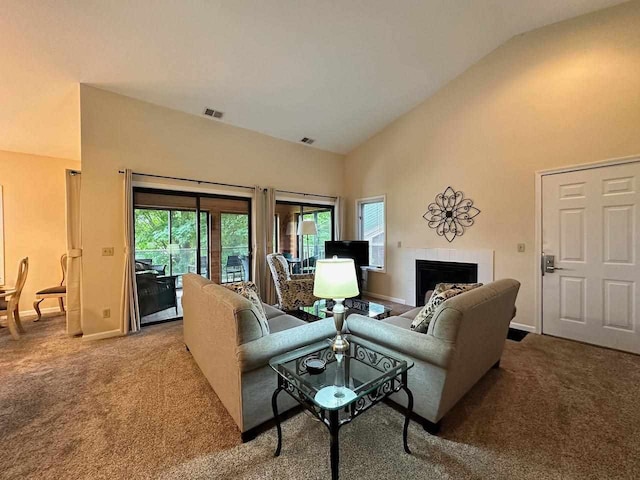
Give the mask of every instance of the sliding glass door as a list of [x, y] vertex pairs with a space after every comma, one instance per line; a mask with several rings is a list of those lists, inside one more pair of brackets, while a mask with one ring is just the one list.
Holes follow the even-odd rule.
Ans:
[[221, 284], [249, 280], [251, 276], [251, 254], [250, 250], [251, 240], [251, 206], [250, 199], [208, 196], [200, 198], [200, 208], [209, 214], [209, 236], [210, 278], [215, 282]]
[[143, 325], [182, 318], [182, 275], [195, 272], [218, 283], [250, 279], [250, 221], [251, 201], [247, 198], [236, 198], [181, 192], [136, 188], [134, 192], [134, 217], [136, 278], [141, 321]]
[[144, 207], [134, 209], [135, 221], [135, 233], [136, 261], [144, 263], [165, 274], [178, 277], [180, 287], [182, 274], [198, 271], [196, 264], [199, 250], [204, 255], [201, 261], [201, 270], [203, 275], [207, 276], [207, 268], [208, 262], [206, 245], [208, 245], [207, 218], [206, 213], [201, 212], [201, 239], [204, 243], [205, 249], [198, 248], [198, 224], [195, 211]]
[[275, 240], [276, 250], [281, 253], [288, 259], [292, 273], [309, 273], [315, 271], [315, 263], [317, 259], [325, 258], [325, 241], [334, 240], [334, 206], [308, 204], [278, 201], [275, 210]]
[[249, 258], [249, 234], [250, 226], [248, 213], [221, 213], [220, 217], [221, 225], [220, 234], [221, 232], [221, 283], [226, 283], [231, 282], [248, 280], [250, 267]]
[[334, 231], [333, 224], [333, 209], [329, 209], [317, 207], [303, 207], [303, 221], [312, 221], [316, 226], [317, 235], [312, 235], [307, 239], [310, 244], [311, 251], [316, 258], [325, 258], [325, 241], [333, 241], [333, 235]]

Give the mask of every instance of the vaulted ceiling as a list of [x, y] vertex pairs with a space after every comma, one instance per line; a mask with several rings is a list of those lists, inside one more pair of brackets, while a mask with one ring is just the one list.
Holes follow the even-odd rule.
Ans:
[[314, 147], [341, 153], [348, 152], [390, 122], [425, 99], [461, 72], [516, 34], [623, 2], [610, 0], [187, 0], [3, 0], [0, 4], [0, 149], [77, 159], [80, 155], [78, 82], [84, 83], [200, 116], [206, 106], [225, 112], [224, 122], [295, 142], [306, 136], [316, 139]]

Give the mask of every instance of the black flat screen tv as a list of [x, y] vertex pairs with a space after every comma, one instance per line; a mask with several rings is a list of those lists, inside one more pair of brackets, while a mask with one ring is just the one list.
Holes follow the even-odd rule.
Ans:
[[331, 258], [335, 255], [339, 258], [349, 258], [353, 259], [357, 270], [361, 267], [369, 266], [369, 241], [354, 241], [325, 241], [325, 258]]

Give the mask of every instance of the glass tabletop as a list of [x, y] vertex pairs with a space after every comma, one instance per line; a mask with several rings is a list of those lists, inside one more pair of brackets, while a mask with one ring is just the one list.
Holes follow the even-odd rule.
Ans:
[[[325, 340], [270, 359], [270, 366], [290, 384], [294, 386], [303, 397], [318, 407], [325, 410], [336, 410], [341, 409], [357, 401], [385, 384], [389, 384], [389, 388], [393, 389], [394, 380], [413, 366], [413, 362], [379, 352], [354, 340], [350, 340], [350, 349], [345, 355], [335, 355], [330, 346], [330, 340]], [[319, 359], [326, 363], [325, 371], [315, 374], [309, 373], [306, 363], [311, 359]]]
[[[373, 318], [381, 318], [388, 317], [391, 312], [391, 308], [387, 306], [365, 300], [355, 299], [346, 299], [344, 302], [347, 317], [351, 314], [359, 314]], [[332, 310], [335, 303], [333, 300], [317, 300], [313, 305], [300, 307], [299, 310], [309, 315], [312, 315], [320, 319], [326, 318], [332, 316]]]

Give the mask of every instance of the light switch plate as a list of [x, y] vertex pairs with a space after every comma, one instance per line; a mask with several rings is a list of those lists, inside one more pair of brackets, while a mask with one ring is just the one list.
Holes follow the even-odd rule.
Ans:
[[110, 318], [110, 309], [104, 309], [103, 312], [103, 318]]
[[520, 243], [518, 244], [517, 245], [517, 251], [520, 253], [524, 253], [525, 251], [525, 243]]

